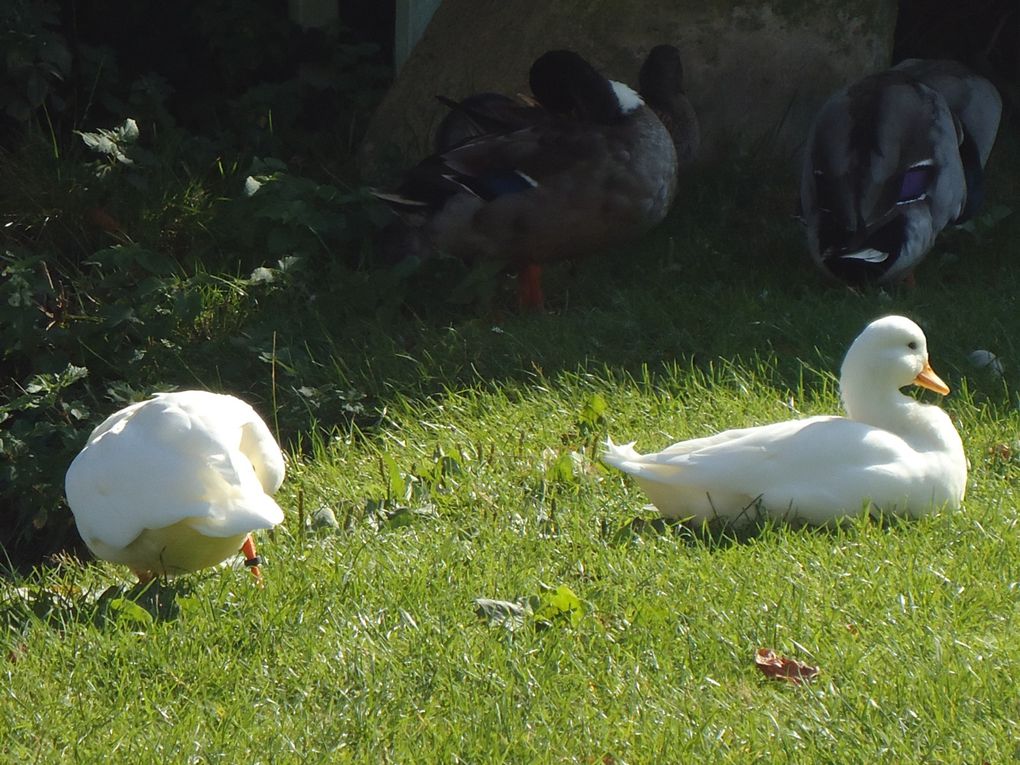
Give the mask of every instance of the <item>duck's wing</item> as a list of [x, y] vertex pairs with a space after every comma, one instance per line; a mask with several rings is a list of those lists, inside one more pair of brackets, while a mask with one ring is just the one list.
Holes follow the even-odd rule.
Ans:
[[906, 73], [940, 93], [953, 115], [958, 131], [959, 151], [965, 174], [967, 190], [966, 204], [954, 223], [961, 223], [974, 216], [984, 200], [984, 168], [994, 143], [1001, 117], [1002, 101], [999, 92], [991, 82], [958, 62], [946, 60], [907, 59], [894, 68]]
[[834, 511], [851, 512], [860, 508], [862, 500], [870, 498], [878, 504], [899, 499], [923, 473], [923, 467], [912, 457], [916, 454], [897, 435], [841, 417], [817, 417], [725, 432], [709, 438], [676, 444], [658, 453], [642, 455], [627, 447], [610, 448], [605, 461], [643, 480], [692, 492], [758, 498], [775, 513], [792, 507], [814, 521], [819, 513], [824, 521]]
[[267, 528], [282, 521], [282, 509], [266, 495], [252, 462], [239, 451], [240, 430], [228, 434], [226, 427], [209, 428], [196, 413], [173, 397], [165, 395], [129, 408], [107, 428], [104, 422], [69, 467], [65, 480], [66, 494], [79, 529], [86, 542], [95, 538], [112, 547], [126, 547], [145, 529], [159, 529], [187, 520], [202, 532], [214, 536], [231, 536], [258, 528]]
[[393, 192], [372, 192], [399, 212], [434, 212], [442, 208], [453, 195], [465, 193], [484, 201], [528, 191], [555, 177], [568, 172], [577, 172], [583, 163], [591, 163], [606, 157], [609, 151], [608, 142], [602, 131], [586, 129], [582, 124], [567, 120], [549, 118], [540, 124], [506, 133], [481, 136], [467, 141], [447, 151], [429, 157], [407, 173], [404, 182]]
[[285, 460], [280, 447], [265, 422], [250, 404], [234, 396], [203, 391], [186, 391], [172, 394], [157, 394], [156, 400], [165, 395], [172, 397], [172, 405], [184, 411], [193, 421], [194, 425], [207, 432], [212, 441], [219, 444], [219, 449], [240, 453], [250, 464], [263, 490], [269, 494], [276, 493], [285, 478]]
[[523, 129], [547, 120], [550, 115], [539, 106], [525, 103], [499, 93], [484, 92], [471, 95], [459, 101], [437, 95], [438, 100], [450, 109], [437, 128], [434, 144], [437, 153], [443, 153], [467, 142], [488, 135], [497, 135]]
[[212, 536], [229, 536], [248, 531], [275, 526], [283, 520], [283, 511], [270, 495], [278, 490], [285, 476], [285, 464], [282, 452], [267, 425], [249, 404], [233, 396], [199, 391], [173, 394], [173, 406], [189, 418], [190, 429], [172, 445], [176, 452], [194, 458], [195, 478], [203, 485], [203, 497], [207, 502], [201, 515], [189, 517], [191, 525], [202, 533]]
[[848, 281], [889, 281], [904, 276], [925, 256], [940, 231], [959, 216], [966, 200], [966, 185], [953, 115], [940, 93], [904, 71], [890, 70], [866, 78], [836, 93], [819, 111], [809, 137], [801, 183], [801, 206], [807, 226], [809, 247], [815, 260], [829, 272]]

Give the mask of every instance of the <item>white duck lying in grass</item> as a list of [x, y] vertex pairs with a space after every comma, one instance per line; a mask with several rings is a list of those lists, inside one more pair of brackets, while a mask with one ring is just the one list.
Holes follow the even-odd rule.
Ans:
[[819, 524], [862, 512], [868, 506], [893, 514], [918, 517], [940, 508], [957, 509], [963, 500], [968, 468], [960, 438], [948, 415], [937, 406], [922, 404], [898, 390], [912, 383], [944, 395], [950, 390], [929, 365], [925, 334], [912, 320], [899, 316], [889, 316], [870, 323], [849, 348], [841, 370], [840, 389], [847, 417], [819, 416], [742, 429], [677, 443], [658, 453], [641, 455], [629, 444], [618, 446], [609, 439], [603, 461], [633, 476], [663, 516], [702, 522], [716, 519], [733, 521], [760, 508], [772, 516]]
[[143, 582], [159, 575], [170, 576], [213, 566], [242, 550], [256, 578], [261, 579], [251, 531], [270, 528], [283, 521], [283, 512], [270, 495], [280, 487], [285, 473], [284, 457], [271, 432], [251, 406], [232, 396], [200, 391], [162, 393], [112, 414], [92, 432], [86, 445], [71, 464], [65, 479], [66, 495], [82, 539], [97, 557], [129, 566]]

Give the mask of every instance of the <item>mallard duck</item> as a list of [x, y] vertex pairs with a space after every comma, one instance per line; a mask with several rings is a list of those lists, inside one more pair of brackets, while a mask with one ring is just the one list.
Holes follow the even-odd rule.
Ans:
[[942, 229], [965, 221], [975, 213], [983, 197], [983, 169], [994, 142], [1001, 113], [1001, 99], [993, 84], [955, 62], [911, 59], [891, 69], [867, 77], [835, 93], [818, 113], [808, 140], [801, 182], [801, 204], [811, 256], [826, 272], [849, 282], [893, 282], [909, 276], [933, 245]]
[[144, 582], [157, 575], [171, 576], [216, 565], [241, 550], [257, 579], [261, 578], [251, 531], [273, 527], [283, 521], [283, 512], [271, 496], [281, 485], [285, 471], [283, 455], [267, 426], [250, 405], [232, 396], [200, 391], [161, 393], [115, 412], [96, 427], [68, 470], [65, 481], [66, 496], [83, 541], [97, 557], [130, 567]]
[[695, 111], [686, 94], [683, 63], [679, 50], [673, 45], [658, 45], [650, 51], [639, 72], [639, 93], [647, 105], [654, 110], [671, 135], [677, 155], [678, 167], [683, 168], [696, 161], [700, 147], [700, 125]]
[[[517, 130], [536, 125], [551, 116], [572, 117], [573, 106], [543, 89], [539, 78], [538, 90], [546, 100], [545, 105], [537, 99], [520, 94], [515, 98], [492, 92], [477, 93], [457, 101], [439, 95], [438, 100], [450, 109], [437, 128], [434, 146], [437, 153], [449, 150], [468, 140], [482, 136]], [[656, 113], [673, 138], [679, 167], [684, 168], [696, 159], [700, 145], [700, 128], [696, 113], [684, 90], [684, 68], [679, 50], [673, 45], [658, 45], [650, 51], [640, 70], [638, 92], [643, 101]]]
[[[538, 270], [545, 261], [578, 256], [642, 233], [665, 217], [675, 193], [677, 176], [677, 150], [661, 120], [633, 89], [605, 78], [580, 56], [572, 51], [550, 51], [534, 62], [528, 80], [539, 108], [526, 106], [522, 123], [513, 121], [522, 114], [518, 110], [502, 129], [469, 138], [425, 160], [408, 172], [402, 185], [393, 192], [373, 192], [412, 225], [425, 228], [434, 247], [463, 258], [506, 261], [519, 271], [521, 304], [537, 307], [542, 301]], [[664, 65], [648, 69], [647, 80], [652, 83], [679, 72]], [[471, 114], [473, 106], [462, 101], [461, 112]], [[458, 115], [457, 128], [463, 128], [466, 121]], [[507, 103], [496, 95], [499, 110]], [[658, 90], [667, 93], [671, 88], [663, 83]], [[478, 122], [488, 129], [491, 123], [483, 119]]]
[[734, 430], [675, 444], [660, 452], [642, 455], [631, 444], [616, 445], [609, 439], [603, 461], [634, 476], [663, 516], [703, 522], [718, 519], [734, 521], [759, 508], [775, 517], [821, 525], [873, 506], [887, 513], [917, 517], [941, 508], [957, 509], [963, 500], [968, 468], [960, 438], [948, 415], [937, 406], [924, 404], [899, 391], [911, 383], [945, 395], [950, 391], [929, 364], [925, 335], [913, 321], [901, 316], [888, 316], [871, 322], [850, 346], [842, 366], [839, 390], [848, 416], [817, 416]]

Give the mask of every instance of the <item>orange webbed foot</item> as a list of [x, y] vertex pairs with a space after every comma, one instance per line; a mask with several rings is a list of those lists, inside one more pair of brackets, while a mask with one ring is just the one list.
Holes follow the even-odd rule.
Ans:
[[260, 557], [257, 553], [253, 538], [249, 533], [246, 537], [241, 547], [241, 551], [245, 558], [245, 565], [249, 567], [259, 586], [263, 585], [260, 567], [262, 561]]
[[544, 304], [544, 297], [541, 282], [542, 267], [538, 264], [530, 263], [523, 267], [518, 274], [518, 299], [519, 307], [523, 310], [542, 311]]

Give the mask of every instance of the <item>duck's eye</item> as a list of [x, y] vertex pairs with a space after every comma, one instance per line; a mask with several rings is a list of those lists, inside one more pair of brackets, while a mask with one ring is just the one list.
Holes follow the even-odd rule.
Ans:
[[928, 187], [933, 174], [933, 167], [929, 159], [908, 168], [903, 175], [896, 205], [902, 205], [921, 200], [926, 197]]
[[910, 341], [908, 344], [908, 348], [912, 350], [917, 350], [918, 348], [918, 343], [915, 341]]

